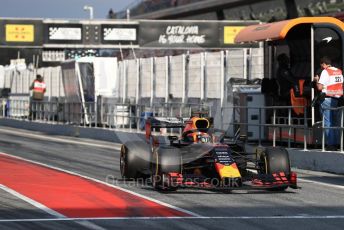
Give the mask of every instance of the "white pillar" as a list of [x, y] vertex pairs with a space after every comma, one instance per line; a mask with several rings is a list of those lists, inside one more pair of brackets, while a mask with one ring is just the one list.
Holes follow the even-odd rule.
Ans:
[[205, 65], [206, 53], [201, 53], [200, 58], [200, 69], [201, 79], [200, 83], [201, 89], [201, 100], [202, 102], [205, 98], [205, 87], [206, 89], [205, 84], [206, 84], [205, 79]]
[[243, 73], [244, 79], [248, 79], [247, 72], [247, 50], [245, 47], [243, 50]]
[[151, 107], [153, 106], [155, 93], [154, 84], [155, 86], [155, 79], [154, 68], [155, 58], [151, 57], [150, 60], [150, 71], [151, 87], [151, 94], [150, 103]]
[[[314, 59], [315, 54], [314, 45], [314, 28], [312, 24], [311, 29], [311, 80], [312, 82], [315, 75], [314, 70], [315, 66]], [[311, 109], [312, 126], [314, 125], [315, 121], [315, 111], [313, 106]], [[312, 88], [311, 93], [311, 100], [313, 100], [314, 96], [314, 88]]]
[[126, 102], [127, 90], [127, 65], [128, 61], [126, 60], [124, 60], [123, 63], [123, 74], [122, 89], [122, 102], [124, 103]]
[[166, 69], [165, 74], [165, 103], [168, 103], [169, 99], [169, 91], [170, 93], [169, 84], [169, 77], [170, 73], [169, 68], [170, 60], [170, 56], [166, 56], [165, 59], [165, 71]]
[[182, 91], [183, 89], [182, 96], [182, 103], [185, 103], [186, 99], [186, 56], [184, 53], [182, 56]]
[[220, 88], [221, 89], [220, 96], [220, 102], [222, 108], [224, 105], [225, 91], [226, 93], [225, 80], [226, 77], [225, 72], [225, 65], [224, 67], [225, 60], [224, 55], [224, 51], [221, 51], [220, 54], [220, 60], [221, 66], [220, 64], [221, 71]]
[[137, 70], [136, 75], [136, 104], [138, 104], [140, 100], [140, 83], [141, 85], [140, 80], [140, 67], [141, 59], [136, 59], [136, 72]]

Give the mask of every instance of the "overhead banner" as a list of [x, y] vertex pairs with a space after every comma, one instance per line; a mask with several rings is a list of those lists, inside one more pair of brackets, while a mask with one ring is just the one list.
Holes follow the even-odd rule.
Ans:
[[240, 44], [234, 43], [234, 40], [238, 33], [247, 26], [256, 24], [260, 24], [259, 23], [258, 21], [248, 21], [244, 22], [236, 21], [220, 21], [218, 22], [219, 34], [219, 46], [220, 48], [233, 47], [258, 47], [260, 43], [252, 43]]
[[43, 42], [42, 39], [42, 21], [40, 20], [7, 19], [3, 20], [0, 20], [0, 45], [19, 46], [41, 46]]
[[105, 45], [107, 48], [112, 46], [120, 46], [128, 48], [132, 45], [143, 48], [168, 48], [175, 49], [182, 48], [186, 49], [197, 48], [204, 48], [214, 49], [232, 47], [238, 47], [257, 46], [258, 44], [251, 45], [247, 44], [235, 44], [234, 39], [238, 32], [246, 26], [259, 23], [255, 21], [246, 22], [234, 21], [207, 21], [185, 20], [151, 20], [115, 22], [94, 21], [90, 25], [90, 21], [74, 21], [48, 20], [44, 21], [40, 20], [9, 19], [3, 20], [0, 19], [0, 46], [43, 46], [51, 48], [55, 45], [60, 48], [77, 45], [91, 47]]
[[78, 44], [82, 43], [83, 39], [82, 34], [82, 24], [46, 24], [45, 27], [45, 42], [51, 44], [62, 44], [66, 43], [69, 44]]
[[49, 40], [81, 40], [82, 38], [81, 32], [81, 28], [73, 28], [65, 27], [67, 28], [61, 27], [50, 27], [49, 30]]
[[239, 32], [244, 28], [246, 27], [244, 26], [224, 26], [223, 29], [224, 33], [223, 34], [223, 41], [224, 45], [233, 44], [234, 44], [234, 39]]
[[216, 22], [183, 21], [140, 21], [139, 34], [140, 35], [139, 42], [140, 46], [145, 47], [178, 47], [182, 48], [195, 47], [218, 47], [218, 27]]
[[140, 21], [139, 34], [139, 43], [140, 47], [161, 48], [216, 48], [235, 47], [248, 46], [247, 44], [243, 45], [234, 43], [234, 39], [237, 33], [246, 26], [252, 24], [257, 24], [258, 22], [250, 21], [252, 22], [214, 21], [177, 21]]
[[102, 43], [107, 44], [120, 44], [118, 43], [125, 44], [137, 44], [138, 42], [138, 25], [130, 25], [128, 24], [124, 25], [122, 24], [118, 25], [110, 24], [106, 24], [101, 26], [102, 36]]
[[5, 31], [6, 35], [5, 38], [6, 42], [34, 42], [34, 25], [16, 24], [6, 24], [5, 27], [6, 27]]

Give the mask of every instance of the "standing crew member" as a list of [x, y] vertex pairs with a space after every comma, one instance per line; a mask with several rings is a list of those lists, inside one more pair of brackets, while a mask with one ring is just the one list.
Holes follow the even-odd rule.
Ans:
[[[324, 124], [323, 124], [325, 128], [330, 127], [334, 127], [339, 126], [339, 115], [340, 113], [336, 110], [329, 110], [332, 108], [337, 108], [338, 106], [339, 98], [343, 96], [343, 79], [342, 70], [335, 67], [331, 66], [331, 60], [326, 56], [320, 59], [320, 63], [322, 70], [321, 74], [319, 79], [315, 78], [315, 81], [317, 81], [317, 86], [318, 90], [327, 95], [321, 102], [320, 107], [320, 111], [322, 115], [324, 120]], [[328, 150], [335, 150], [337, 149], [336, 145], [339, 145], [339, 129], [325, 129], [325, 135], [327, 147]]]
[[[29, 89], [33, 91], [32, 97], [30, 103], [30, 118], [32, 114], [35, 119], [36, 117], [37, 112], [43, 112], [43, 106], [42, 102], [44, 97], [44, 93], [46, 92], [46, 85], [44, 81], [43, 82], [43, 77], [37, 73], [36, 78], [32, 83]], [[36, 104], [35, 109], [33, 109], [33, 105]]]
[[282, 106], [283, 105], [290, 105], [290, 90], [293, 86], [294, 85], [294, 81], [293, 76], [290, 69], [290, 60], [288, 56], [284, 53], [278, 55], [277, 60], [279, 64], [277, 71], [277, 79], [279, 86], [279, 94], [280, 98], [283, 102]]

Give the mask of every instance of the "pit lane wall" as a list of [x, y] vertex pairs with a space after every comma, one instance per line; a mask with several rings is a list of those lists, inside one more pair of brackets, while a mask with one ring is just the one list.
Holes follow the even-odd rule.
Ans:
[[[37, 122], [24, 121], [2, 118], [0, 118], [0, 126], [16, 128], [41, 132], [51, 135], [73, 136], [76, 137], [85, 138], [122, 143], [129, 141], [139, 141], [145, 139], [144, 132], [138, 133], [136, 131], [132, 132], [123, 130], [112, 130], [104, 128], [92, 128], [58, 124], [48, 124]], [[288, 149], [292, 167], [308, 170], [327, 172], [339, 174], [344, 174], [344, 154], [339, 152], [328, 152], [330, 151], [322, 152], [321, 150], [315, 149], [305, 151], [301, 149], [293, 149]]]
[[76, 126], [60, 124], [48, 124], [37, 122], [33, 122], [17, 120], [10, 119], [0, 118], [0, 126], [21, 129], [29, 130], [37, 132], [41, 132], [45, 134], [52, 135], [69, 136], [99, 140], [120, 143], [124, 143], [128, 141], [136, 141], [145, 140], [145, 135], [143, 132], [139, 133], [135, 132], [112, 130], [104, 128], [94, 128]]
[[305, 151], [298, 149], [288, 149], [289, 154], [292, 167], [301, 169], [317, 171], [334, 173], [339, 174], [344, 174], [344, 153], [338, 152], [332, 152], [328, 151], [324, 152], [318, 149], [314, 149]]

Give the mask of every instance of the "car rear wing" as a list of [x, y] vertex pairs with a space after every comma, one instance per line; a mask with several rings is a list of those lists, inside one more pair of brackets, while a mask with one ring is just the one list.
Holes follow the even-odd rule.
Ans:
[[[187, 118], [166, 117], [149, 117], [146, 121], [146, 129], [149, 128], [152, 130], [152, 129], [159, 128], [182, 128], [185, 126], [185, 122]], [[147, 126], [148, 125], [150, 126]]]
[[167, 117], [149, 117], [146, 121], [145, 127], [146, 135], [146, 140], [149, 141], [153, 130], [165, 128], [174, 128], [183, 129], [185, 126], [185, 122], [188, 118]]

